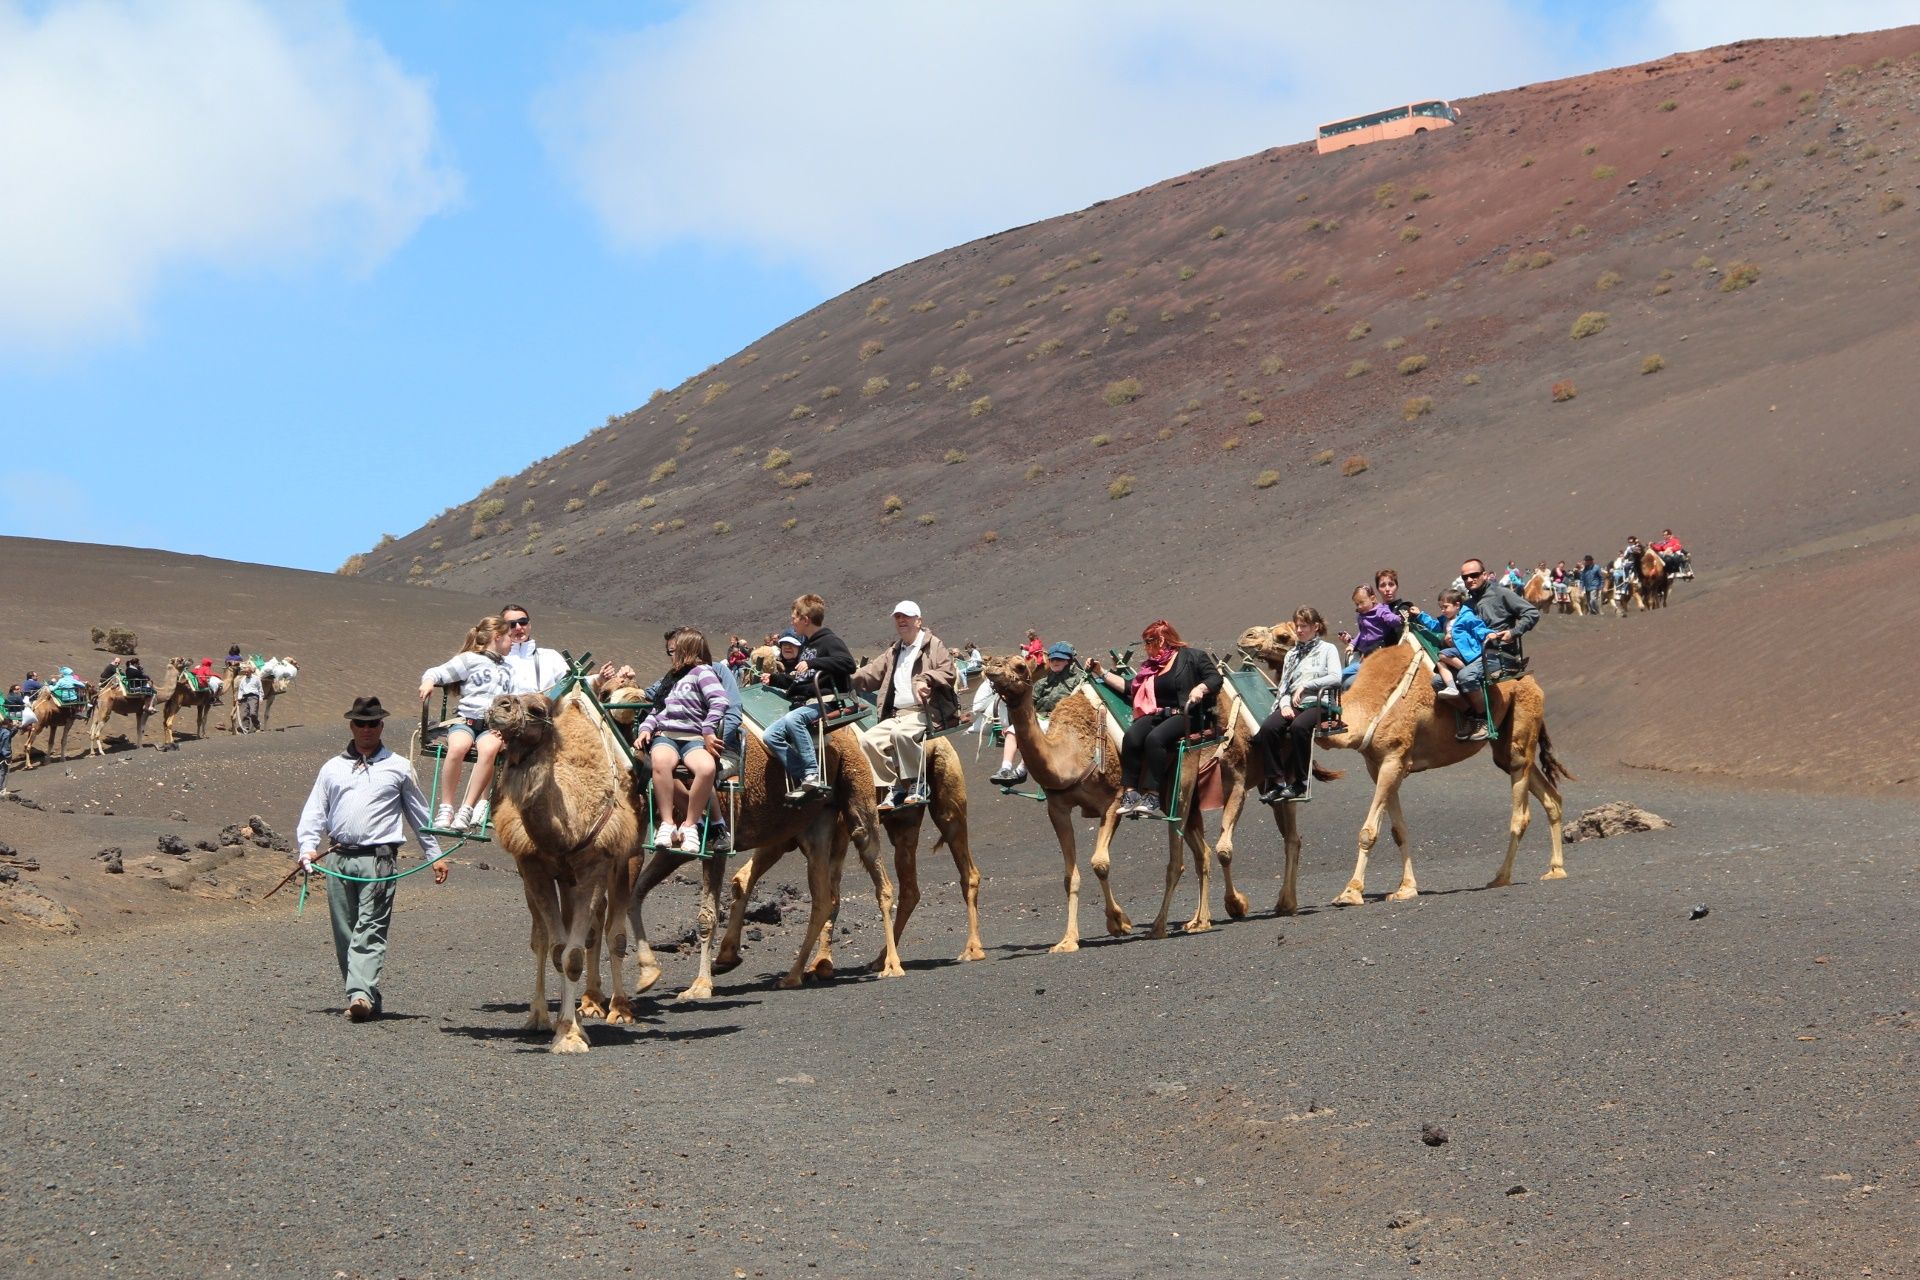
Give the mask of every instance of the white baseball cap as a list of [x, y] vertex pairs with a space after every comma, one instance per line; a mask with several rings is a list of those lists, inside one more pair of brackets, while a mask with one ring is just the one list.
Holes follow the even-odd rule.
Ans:
[[917, 618], [922, 616], [921, 610], [917, 603], [909, 599], [901, 601], [895, 605], [892, 611], [895, 615], [904, 615]]

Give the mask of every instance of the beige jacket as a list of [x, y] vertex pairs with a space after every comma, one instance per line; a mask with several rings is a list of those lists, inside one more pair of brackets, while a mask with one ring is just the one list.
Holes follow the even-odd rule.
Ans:
[[[921, 705], [936, 725], [950, 722], [958, 715], [958, 699], [954, 689], [956, 674], [954, 658], [945, 643], [927, 629], [924, 642], [917, 657], [912, 684]], [[880, 654], [855, 671], [851, 680], [856, 690], [881, 692], [880, 713], [883, 719], [892, 714], [895, 662], [901, 647], [897, 639]]]

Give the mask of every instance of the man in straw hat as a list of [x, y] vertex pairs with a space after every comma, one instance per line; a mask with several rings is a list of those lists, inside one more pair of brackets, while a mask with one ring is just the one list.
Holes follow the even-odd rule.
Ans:
[[[301, 869], [312, 871], [315, 858], [330, 857], [329, 869], [353, 880], [328, 877], [328, 902], [336, 955], [347, 996], [346, 1016], [353, 1022], [371, 1021], [382, 1011], [380, 986], [394, 901], [396, 854], [405, 841], [404, 825], [413, 829], [424, 854], [436, 861], [444, 857], [432, 835], [423, 830], [430, 825], [427, 802], [417, 784], [410, 763], [383, 746], [383, 722], [388, 714], [376, 696], [358, 696], [345, 714], [353, 737], [347, 749], [324, 763], [298, 820], [297, 839]], [[435, 883], [445, 883], [449, 865], [441, 861], [434, 869]]]

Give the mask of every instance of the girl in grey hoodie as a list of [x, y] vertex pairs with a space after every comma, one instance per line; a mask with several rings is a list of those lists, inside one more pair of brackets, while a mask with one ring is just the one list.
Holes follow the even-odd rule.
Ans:
[[474, 821], [474, 812], [491, 781], [495, 760], [504, 742], [498, 734], [487, 728], [484, 717], [495, 696], [510, 692], [512, 676], [504, 658], [513, 641], [499, 617], [488, 617], [469, 632], [465, 648], [444, 664], [424, 671], [418, 693], [424, 705], [435, 687], [458, 684], [461, 690], [456, 719], [448, 730], [440, 796], [458, 795], [468, 747], [476, 747], [476, 763], [459, 808], [442, 798], [434, 818], [435, 829], [465, 831]]

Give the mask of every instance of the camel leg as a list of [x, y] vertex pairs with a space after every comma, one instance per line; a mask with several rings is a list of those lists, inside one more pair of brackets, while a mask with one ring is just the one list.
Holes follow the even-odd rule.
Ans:
[[678, 1001], [691, 1001], [709, 998], [713, 995], [713, 971], [712, 967], [713, 937], [718, 924], [719, 901], [726, 878], [725, 860], [716, 856], [706, 859], [701, 869], [701, 899], [697, 917], [697, 930], [699, 941], [699, 964], [695, 980], [674, 999]]
[[597, 894], [591, 909], [597, 915], [596, 928], [592, 931], [586, 950], [583, 984], [578, 1006], [579, 1018], [608, 1018], [613, 1007], [600, 983], [600, 964], [603, 945], [608, 951], [612, 969], [612, 989], [617, 994], [622, 990], [623, 967], [614, 949], [618, 944], [610, 931], [617, 914], [612, 906], [615, 879], [624, 881], [624, 872], [610, 870], [609, 879], [602, 894]]
[[1275, 909], [1277, 915], [1290, 916], [1297, 912], [1297, 878], [1301, 854], [1301, 840], [1296, 806], [1282, 803], [1274, 806], [1278, 825], [1283, 839], [1285, 853], [1283, 887]]
[[631, 1001], [628, 997], [624, 971], [624, 959], [631, 948], [632, 914], [630, 907], [634, 896], [634, 872], [637, 859], [622, 856], [614, 858], [608, 875], [602, 911], [603, 919], [599, 945], [593, 949], [589, 961], [589, 997], [598, 989], [600, 950], [604, 947], [609, 965], [609, 995], [604, 1000], [606, 1021], [619, 1026], [634, 1022], [634, 1013]]
[[1548, 821], [1551, 852], [1549, 869], [1540, 877], [1544, 880], [1565, 878], [1567, 874], [1564, 863], [1562, 822], [1563, 818], [1563, 804], [1557, 789], [1536, 766], [1528, 770], [1529, 788], [1532, 794], [1538, 798]]
[[1076, 842], [1073, 828], [1074, 806], [1063, 798], [1050, 796], [1047, 805], [1048, 817], [1054, 829], [1065, 864], [1066, 922], [1062, 939], [1049, 950], [1056, 954], [1078, 951], [1079, 934], [1077, 913], [1080, 877], [1078, 872]]
[[970, 838], [966, 824], [963, 820], [941, 830], [941, 834], [952, 855], [963, 890], [968, 920], [968, 935], [966, 943], [957, 959], [962, 962], [984, 959], [985, 954], [981, 939], [979, 919], [979, 892], [981, 876], [971, 853]]
[[536, 885], [537, 876], [523, 864], [521, 874], [524, 895], [531, 917], [529, 946], [533, 954], [535, 967], [533, 993], [529, 1006], [529, 1015], [522, 1029], [532, 1031], [548, 1031], [552, 1025], [546, 991], [546, 975], [549, 961], [550, 933], [549, 913], [553, 896], [552, 881], [543, 879]]
[[1244, 776], [1229, 783], [1222, 814], [1221, 835], [1213, 848], [1219, 862], [1223, 880], [1225, 909], [1230, 918], [1239, 919], [1247, 916], [1251, 903], [1245, 894], [1237, 890], [1233, 882], [1232, 869], [1235, 830], [1245, 802], [1247, 786]]
[[1493, 888], [1511, 885], [1512, 872], [1518, 849], [1530, 823], [1530, 806], [1529, 795], [1530, 777], [1533, 771], [1531, 759], [1518, 761], [1518, 766], [1511, 774], [1511, 806], [1509, 830], [1509, 842], [1501, 869], [1487, 887]]
[[[872, 880], [881, 915], [884, 950], [876, 969], [880, 977], [904, 976], [896, 939], [895, 912], [895, 890], [878, 855], [877, 841], [870, 832], [864, 839], [856, 842], [857, 854]], [[911, 834], [913, 844], [917, 846], [919, 823], [916, 819]], [[835, 906], [837, 915], [839, 881], [835, 880]], [[844, 861], [843, 848], [835, 862]]]
[[[1168, 823], [1168, 860], [1161, 906], [1149, 933], [1150, 938], [1163, 938], [1167, 936], [1167, 921], [1173, 896], [1184, 869], [1183, 831]], [[1178, 794], [1171, 799], [1178, 813], [1181, 798]], [[1199, 860], [1199, 855], [1196, 851], [1196, 864]]]
[[761, 847], [754, 850], [747, 864], [736, 871], [731, 881], [732, 895], [727, 926], [715, 963], [716, 973], [729, 971], [740, 963], [740, 948], [747, 906], [754, 888], [762, 877], [784, 854], [787, 848], [783, 845], [778, 847]]
[[560, 887], [563, 939], [552, 946], [552, 955], [563, 986], [549, 1051], [556, 1053], [585, 1053], [590, 1046], [577, 1012], [584, 989], [586, 959], [598, 932], [599, 920], [595, 900], [603, 885], [597, 880], [584, 878]]
[[809, 918], [799, 951], [791, 969], [777, 982], [781, 988], [801, 987], [808, 962], [819, 944], [823, 930], [830, 928], [832, 921], [832, 899], [834, 879], [833, 854], [817, 836], [807, 840], [803, 850], [807, 858], [810, 905]]
[[1397, 792], [1405, 771], [1405, 762], [1395, 756], [1375, 765], [1370, 759], [1369, 768], [1375, 779], [1375, 791], [1366, 817], [1359, 831], [1356, 863], [1351, 877], [1341, 894], [1333, 900], [1333, 905], [1361, 905], [1364, 901], [1364, 881], [1369, 854], [1377, 838], [1388, 808], [1388, 798]]
[[1388, 814], [1391, 833], [1401, 855], [1403, 864], [1402, 879], [1399, 886], [1388, 896], [1388, 900], [1399, 901], [1411, 899], [1417, 896], [1418, 891], [1413, 869], [1410, 844], [1397, 789], [1388, 798]]
[[649, 990], [659, 979], [661, 971], [654, 952], [647, 939], [643, 921], [644, 902], [648, 894], [687, 860], [686, 855], [660, 851], [649, 857], [633, 888], [627, 909], [628, 939], [636, 954], [635, 996]]
[[921, 897], [917, 868], [917, 852], [922, 822], [920, 815], [923, 810], [916, 810], [909, 819], [901, 821], [897, 828], [888, 828], [888, 834], [893, 845], [897, 890], [893, 921], [893, 936], [897, 946], [903, 936], [908, 922]]
[[1110, 804], [1095, 838], [1095, 848], [1090, 858], [1090, 864], [1098, 879], [1104, 895], [1107, 929], [1111, 936], [1127, 936], [1133, 930], [1133, 924], [1115, 897], [1110, 882], [1111, 844], [1119, 823], [1116, 805]]

